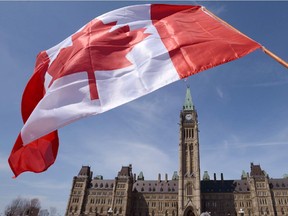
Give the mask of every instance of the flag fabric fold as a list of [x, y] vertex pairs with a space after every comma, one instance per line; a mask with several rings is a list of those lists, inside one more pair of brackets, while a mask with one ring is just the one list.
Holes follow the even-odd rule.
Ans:
[[24, 123], [9, 158], [9, 164], [16, 177], [24, 171], [41, 172], [45, 170], [55, 162], [59, 144], [57, 130], [65, 125], [84, 117], [104, 112], [156, 90], [171, 83], [202, 71], [239, 58], [261, 47], [261, 45], [217, 19], [200, 6], [182, 5], [146, 4], [126, 7], [109, 12], [94, 19], [62, 42], [38, 55], [34, 72], [24, 91], [22, 99], [22, 116]]

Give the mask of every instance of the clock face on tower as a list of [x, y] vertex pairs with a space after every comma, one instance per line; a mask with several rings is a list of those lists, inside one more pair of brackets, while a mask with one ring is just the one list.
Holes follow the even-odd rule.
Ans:
[[191, 120], [192, 118], [192, 114], [186, 114], [185, 117], [186, 120]]

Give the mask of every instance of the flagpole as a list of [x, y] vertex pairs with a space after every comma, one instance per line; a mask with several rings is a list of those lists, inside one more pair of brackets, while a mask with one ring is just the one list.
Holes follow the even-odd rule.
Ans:
[[262, 47], [262, 51], [269, 56], [275, 60], [279, 63], [283, 65], [284, 67], [288, 68], [288, 63], [279, 57], [269, 50], [267, 49], [263, 46]]
[[[265, 46], [261, 46], [263, 52], [272, 58], [276, 61], [281, 64], [285, 67], [288, 68], [288, 63], [272, 52], [264, 47]], [[237, 29], [232, 26], [220, 18], [215, 15], [207, 9], [205, 7], [201, 7], [204, 9], [202, 10], [208, 13], [208, 14], [217, 20], [228, 26], [228, 27], [241, 34], [252, 40], [252, 39], [245, 35]]]

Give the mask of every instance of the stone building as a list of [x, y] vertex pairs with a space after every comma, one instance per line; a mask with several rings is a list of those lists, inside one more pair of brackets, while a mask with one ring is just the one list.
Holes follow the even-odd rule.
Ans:
[[193, 105], [190, 90], [188, 87], [183, 108], [180, 113], [179, 140], [179, 170], [173, 174], [170, 180], [167, 175], [162, 179], [159, 173], [158, 180], [145, 180], [144, 176], [142, 172], [136, 177], [132, 172], [132, 165], [122, 167], [115, 179], [105, 179], [101, 176], [93, 177], [93, 174], [89, 166], [82, 166], [77, 176], [74, 177], [66, 211], [66, 216], [79, 215], [77, 216], [108, 215], [131, 216], [198, 216], [202, 215], [223, 216], [249, 215], [250, 216], [288, 216], [288, 178], [276, 179], [271, 178], [261, 169], [260, 165], [255, 165], [251, 162], [251, 169], [250, 173], [243, 172], [240, 180], [224, 180], [223, 173], [218, 181], [215, 173], [213, 180], [205, 170], [202, 180], [200, 180], [200, 162], [199, 153], [198, 118], [196, 109]]

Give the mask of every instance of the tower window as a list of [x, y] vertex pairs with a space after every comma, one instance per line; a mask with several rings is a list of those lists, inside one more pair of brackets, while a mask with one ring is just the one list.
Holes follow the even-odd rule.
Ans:
[[189, 139], [190, 138], [194, 138], [194, 129], [192, 128], [185, 128], [184, 131], [184, 138]]
[[193, 149], [193, 147], [192, 143], [189, 147], [189, 150], [192, 151]]
[[190, 195], [192, 195], [192, 184], [188, 183], [190, 184], [187, 184], [187, 193], [188, 197]]

